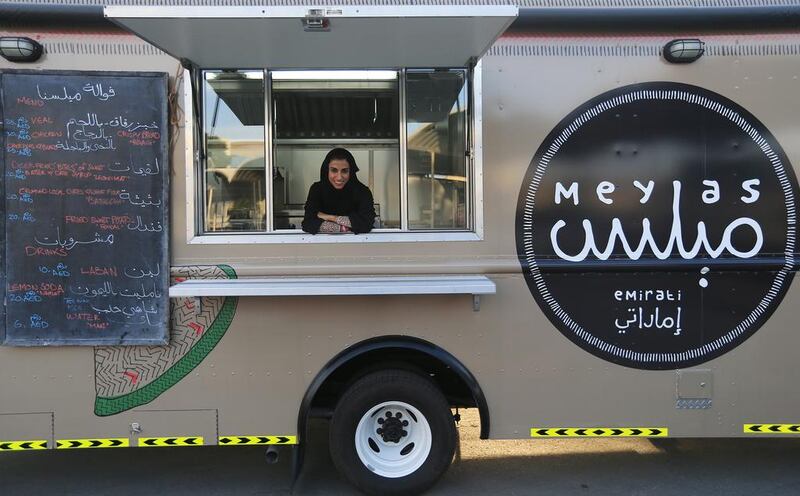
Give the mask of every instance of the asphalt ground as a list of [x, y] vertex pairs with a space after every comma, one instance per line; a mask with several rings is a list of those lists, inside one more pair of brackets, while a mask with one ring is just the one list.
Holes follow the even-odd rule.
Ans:
[[[478, 420], [473, 411], [467, 411], [459, 427], [461, 443], [452, 467], [428, 494], [433, 495], [697, 495], [800, 495], [800, 439], [667, 439], [653, 443], [646, 439], [548, 439], [504, 441], [482, 441], [478, 439]], [[288, 450], [282, 453], [277, 464], [266, 465], [263, 448], [247, 447], [173, 448], [73, 450], [0, 453], [0, 495], [141, 495], [153, 494], [184, 495], [290, 495], [291, 462]], [[327, 422], [314, 423], [309, 441], [305, 468], [295, 487], [294, 495], [347, 495], [355, 493], [333, 468], [327, 449]]]

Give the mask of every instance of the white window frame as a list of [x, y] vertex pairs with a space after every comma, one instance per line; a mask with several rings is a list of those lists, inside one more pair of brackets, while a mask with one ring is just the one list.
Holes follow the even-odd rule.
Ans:
[[[192, 74], [188, 69], [184, 69], [183, 90], [184, 126], [185, 148], [184, 152], [186, 196], [186, 234], [187, 244], [209, 245], [254, 244], [358, 243], [435, 242], [460, 241], [482, 241], [484, 236], [483, 193], [482, 100], [482, 63], [479, 59], [472, 69], [472, 77], [468, 84], [471, 89], [471, 123], [468, 141], [472, 143], [472, 153], [468, 171], [471, 182], [467, 196], [473, 200], [466, 206], [472, 213], [472, 229], [463, 231], [391, 230], [377, 229], [365, 234], [315, 234], [292, 232], [237, 233], [233, 232], [219, 233], [203, 232], [201, 205], [198, 201], [201, 167], [199, 150], [203, 143], [194, 144], [196, 120], [192, 90]], [[405, 121], [401, 118], [401, 161], [406, 161], [402, 151], [405, 147]], [[401, 175], [401, 190], [405, 190], [407, 177]], [[406, 229], [407, 215], [400, 215]], [[267, 228], [272, 225], [268, 208]], [[271, 160], [265, 156], [270, 171], [272, 166]], [[404, 85], [400, 84], [400, 92], [405, 91]], [[271, 140], [271, 132], [267, 131], [267, 138]], [[405, 107], [405, 102], [401, 97], [401, 105]], [[401, 117], [406, 109], [401, 107]], [[265, 79], [265, 86], [270, 82]], [[265, 123], [268, 129], [272, 127]]]

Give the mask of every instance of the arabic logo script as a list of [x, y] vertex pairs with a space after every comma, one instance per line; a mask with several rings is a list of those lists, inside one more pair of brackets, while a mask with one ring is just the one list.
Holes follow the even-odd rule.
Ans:
[[[750, 258], [757, 254], [763, 245], [763, 233], [760, 224], [750, 217], [739, 217], [730, 222], [725, 228], [719, 243], [715, 246], [710, 242], [705, 221], [698, 221], [696, 225], [697, 235], [694, 243], [688, 250], [683, 239], [683, 229], [680, 212], [681, 182], [676, 180], [671, 183], [673, 188], [672, 210], [672, 221], [668, 240], [663, 248], [659, 247], [653, 235], [650, 218], [644, 217], [641, 222], [642, 232], [639, 243], [633, 247], [624, 233], [622, 222], [618, 217], [611, 220], [611, 230], [604, 249], [599, 249], [595, 240], [594, 231], [591, 220], [583, 218], [582, 225], [585, 236], [583, 247], [577, 254], [571, 255], [562, 250], [558, 241], [558, 233], [567, 223], [563, 218], [555, 222], [549, 234], [553, 249], [560, 258], [574, 262], [584, 261], [590, 253], [600, 260], [609, 260], [618, 242], [627, 257], [632, 260], [639, 260], [648, 248], [655, 257], [661, 260], [669, 258], [675, 249], [683, 259], [694, 259], [702, 250], [712, 258], [717, 258], [726, 252], [738, 258]], [[755, 236], [748, 250], [742, 251], [732, 245], [733, 232], [742, 227], [750, 228]], [[749, 192], [749, 196], [744, 196], [740, 199], [746, 203], [753, 203], [759, 198], [759, 191], [753, 188], [761, 182], [757, 178], [743, 182], [743, 187]], [[715, 181], [703, 181], [716, 188], [704, 192], [704, 203], [716, 203], [719, 199], [719, 184]], [[564, 187], [557, 183], [554, 203], [559, 204]], [[597, 193], [599, 198], [609, 204], [614, 202], [601, 193]], [[649, 196], [646, 191], [641, 200], [642, 205], [647, 203]], [[655, 182], [649, 180], [650, 193]], [[713, 199], [707, 201], [707, 195]], [[571, 183], [575, 188], [578, 183]], [[576, 197], [575, 205], [579, 204]]]

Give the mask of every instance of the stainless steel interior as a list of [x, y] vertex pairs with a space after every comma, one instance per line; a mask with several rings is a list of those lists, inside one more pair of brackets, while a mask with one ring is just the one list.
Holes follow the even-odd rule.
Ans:
[[[271, 90], [274, 140], [273, 171], [273, 225], [276, 230], [299, 229], [303, 214], [303, 208], [309, 187], [320, 178], [320, 167], [326, 152], [338, 146], [344, 147], [353, 153], [359, 168], [358, 179], [371, 189], [374, 199], [377, 216], [374, 228], [400, 228], [399, 107], [398, 79], [396, 72], [389, 72], [394, 78], [381, 80], [355, 79], [315, 79], [321, 75], [316, 70], [297, 74], [297, 79], [273, 79]], [[334, 73], [328, 77], [343, 77], [333, 71], [325, 71]]]

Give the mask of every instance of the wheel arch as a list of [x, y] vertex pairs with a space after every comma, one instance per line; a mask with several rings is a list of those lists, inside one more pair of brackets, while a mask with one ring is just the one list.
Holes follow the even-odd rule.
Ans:
[[[337, 371], [341, 371], [350, 364], [359, 364], [363, 365], [347, 377], [353, 379], [359, 376], [358, 372], [369, 371], [369, 364], [384, 363], [373, 360], [392, 352], [395, 364], [403, 363], [406, 357], [425, 357], [433, 363], [437, 363], [453, 373], [467, 390], [475, 407], [479, 409], [480, 423], [480, 439], [487, 439], [490, 431], [490, 413], [485, 396], [476, 378], [463, 363], [450, 353], [437, 345], [419, 338], [407, 336], [382, 336], [365, 340], [355, 344], [340, 352], [325, 364], [308, 386], [299, 408], [297, 431], [299, 436], [304, 436], [314, 401], [318, 394], [335, 375]], [[412, 367], [416, 364], [410, 359], [407, 364]]]

